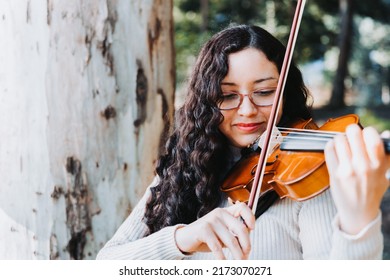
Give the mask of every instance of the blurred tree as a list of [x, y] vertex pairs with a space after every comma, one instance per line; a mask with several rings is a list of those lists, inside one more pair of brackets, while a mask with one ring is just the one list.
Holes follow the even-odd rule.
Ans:
[[353, 0], [339, 0], [340, 18], [341, 24], [340, 29], [338, 46], [339, 52], [337, 70], [334, 78], [332, 94], [329, 103], [329, 107], [334, 108], [338, 108], [346, 106], [344, 100], [345, 86], [344, 82], [348, 72], [348, 62], [351, 50], [352, 36], [353, 12]]
[[[333, 89], [329, 104], [329, 107], [334, 108], [340, 108], [345, 106], [345, 80], [349, 75], [348, 66], [352, 49], [353, 38], [354, 34], [358, 36], [357, 32], [353, 33], [353, 22], [354, 16], [363, 16], [373, 18], [377, 21], [388, 23], [390, 18], [389, 13], [389, 5], [385, 1], [379, 0], [374, 0], [369, 2], [365, 1], [339, 0], [340, 28], [338, 43], [339, 55], [337, 69], [334, 76]], [[328, 5], [329, 1], [324, 1], [324, 5]]]
[[209, 22], [209, 0], [201, 0], [201, 11], [202, 21], [201, 28], [201, 32], [205, 32], [207, 30]]

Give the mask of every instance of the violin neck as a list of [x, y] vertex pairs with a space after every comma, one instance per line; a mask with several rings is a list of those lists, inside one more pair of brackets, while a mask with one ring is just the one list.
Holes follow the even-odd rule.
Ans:
[[[314, 134], [307, 137], [303, 137], [299, 134], [294, 133], [290, 133], [288, 138], [284, 139], [280, 146], [280, 150], [284, 151], [288, 151], [305, 152], [303, 151], [312, 152], [323, 152], [326, 144], [333, 137], [324, 137], [323, 135], [319, 136]], [[382, 138], [386, 154], [390, 154], [390, 138]]]

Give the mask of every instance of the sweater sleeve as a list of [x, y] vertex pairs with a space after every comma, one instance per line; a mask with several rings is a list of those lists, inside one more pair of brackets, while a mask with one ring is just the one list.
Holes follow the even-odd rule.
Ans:
[[330, 191], [328, 190], [322, 194], [301, 204], [301, 208], [298, 212], [298, 219], [300, 230], [299, 236], [302, 246], [303, 259], [346, 259], [350, 260], [355, 259], [365, 260], [370, 259], [381, 259], [382, 257], [384, 242], [381, 230], [381, 217], [380, 215], [357, 234], [355, 235], [349, 235], [341, 231], [338, 222], [338, 218], [337, 214]]
[[150, 188], [154, 186], [157, 180], [156, 178], [148, 188], [144, 195], [128, 217], [113, 236], [98, 253], [97, 260], [108, 259], [183, 259], [185, 256], [178, 248], [176, 244], [174, 235], [177, 228], [182, 225], [168, 226], [159, 231], [145, 237], [147, 230], [146, 224], [142, 221], [145, 211], [146, 204], [151, 195]]
[[384, 238], [381, 229], [381, 213], [379, 213], [377, 217], [357, 234], [355, 235], [350, 235], [340, 230], [338, 216], [335, 217], [332, 224], [333, 232], [333, 244], [331, 254], [331, 259], [374, 259], [378, 260], [383, 258]]

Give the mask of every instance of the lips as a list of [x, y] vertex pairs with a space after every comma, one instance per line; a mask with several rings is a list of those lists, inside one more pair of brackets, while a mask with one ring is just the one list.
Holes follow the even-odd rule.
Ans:
[[237, 123], [236, 126], [239, 130], [249, 133], [248, 132], [253, 132], [258, 131], [261, 127], [261, 123]]

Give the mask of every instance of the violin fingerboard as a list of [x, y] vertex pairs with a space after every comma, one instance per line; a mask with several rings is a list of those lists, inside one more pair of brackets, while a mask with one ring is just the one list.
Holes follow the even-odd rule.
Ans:
[[280, 146], [280, 150], [285, 151], [298, 151], [305, 152], [303, 151], [312, 152], [323, 152], [326, 144], [332, 138], [328, 137], [320, 136], [313, 133], [312, 135], [302, 137], [302, 135], [298, 133], [290, 133], [287, 138], [284, 139]]

